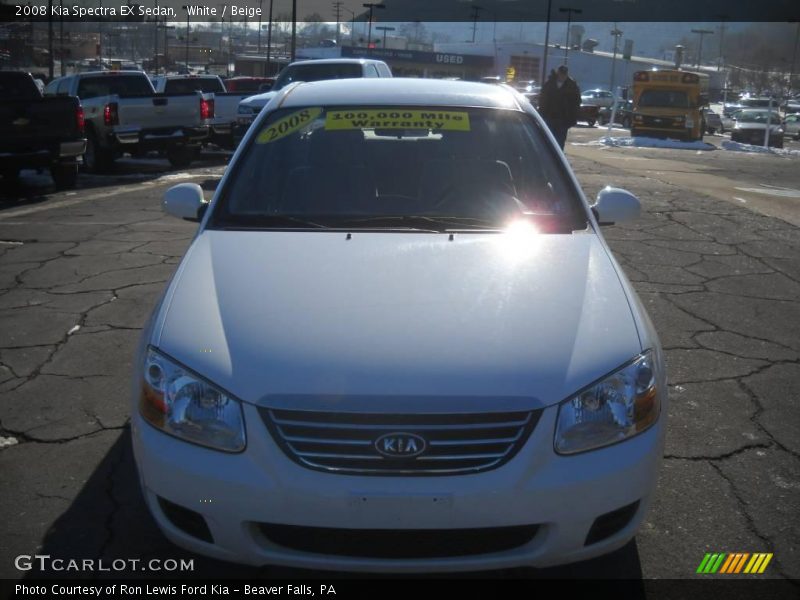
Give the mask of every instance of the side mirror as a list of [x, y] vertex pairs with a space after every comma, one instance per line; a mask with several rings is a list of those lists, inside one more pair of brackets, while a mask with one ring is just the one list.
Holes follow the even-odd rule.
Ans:
[[202, 217], [208, 205], [204, 198], [202, 189], [197, 183], [181, 183], [170, 188], [165, 192], [162, 203], [162, 209], [169, 215], [187, 220], [195, 221], [199, 221]]
[[592, 210], [600, 226], [609, 225], [637, 218], [640, 214], [641, 210], [641, 206], [640, 202], [636, 196], [626, 190], [607, 186], [602, 190], [598, 194], [595, 202], [592, 206]]

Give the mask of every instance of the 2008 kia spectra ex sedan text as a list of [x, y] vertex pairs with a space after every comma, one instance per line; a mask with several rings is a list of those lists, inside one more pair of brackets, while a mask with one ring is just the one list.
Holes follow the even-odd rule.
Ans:
[[662, 454], [667, 397], [662, 353], [651, 323], [600, 233], [599, 226], [638, 215], [639, 201], [623, 189], [605, 188], [590, 207], [559, 149], [531, 105], [506, 86], [430, 80], [368, 79], [297, 84], [282, 90], [255, 120], [208, 206], [198, 185], [185, 183], [166, 191], [163, 208], [174, 216], [201, 220], [199, 230], [144, 330], [134, 381], [133, 439], [139, 474], [148, 505], [163, 532], [178, 545], [212, 557], [239, 562], [354, 571], [450, 571], [550, 565], [581, 560], [618, 549], [633, 537], [651, 501]]

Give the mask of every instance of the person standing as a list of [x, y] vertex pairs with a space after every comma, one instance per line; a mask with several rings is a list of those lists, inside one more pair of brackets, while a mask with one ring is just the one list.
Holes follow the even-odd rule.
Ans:
[[539, 100], [539, 111], [563, 151], [566, 139], [569, 128], [577, 123], [580, 106], [580, 90], [575, 80], [569, 77], [567, 67], [563, 65], [558, 67], [557, 71], [552, 71], [549, 78], [542, 88]]

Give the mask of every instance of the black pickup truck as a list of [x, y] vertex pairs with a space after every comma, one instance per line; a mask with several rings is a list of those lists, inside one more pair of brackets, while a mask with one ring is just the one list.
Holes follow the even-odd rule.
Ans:
[[79, 161], [86, 148], [83, 111], [78, 97], [43, 97], [30, 74], [21, 72], [0, 71], [0, 173], [6, 183], [16, 181], [21, 169], [49, 169], [57, 189], [69, 189], [76, 185]]

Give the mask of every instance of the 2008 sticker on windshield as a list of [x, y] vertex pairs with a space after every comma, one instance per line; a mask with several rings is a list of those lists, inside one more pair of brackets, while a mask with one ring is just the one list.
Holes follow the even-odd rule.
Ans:
[[469, 113], [462, 111], [419, 110], [400, 109], [396, 110], [367, 109], [362, 110], [333, 110], [327, 112], [325, 123], [325, 130], [376, 129], [426, 129], [456, 131], [470, 131]]
[[276, 141], [300, 130], [319, 116], [322, 112], [322, 108], [308, 108], [290, 114], [273, 123], [268, 127], [259, 133], [256, 139], [256, 144], [264, 144]]

